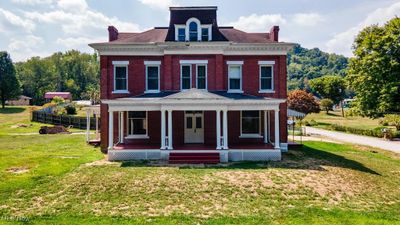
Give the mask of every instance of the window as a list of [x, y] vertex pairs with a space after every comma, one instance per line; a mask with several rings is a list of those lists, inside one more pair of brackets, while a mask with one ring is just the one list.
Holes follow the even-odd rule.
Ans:
[[250, 135], [255, 135], [259, 136], [260, 134], [260, 111], [241, 111], [241, 133], [243, 136]]
[[207, 86], [206, 83], [207, 82], [206, 77], [206, 69], [207, 69], [206, 65], [197, 65], [197, 89], [207, 89], [206, 86]]
[[178, 28], [178, 41], [186, 41], [185, 28]]
[[115, 66], [115, 79], [114, 90], [117, 91], [126, 91], [127, 89], [127, 66]]
[[202, 28], [201, 31], [201, 40], [204, 41], [209, 41], [209, 29], [207, 28]]
[[191, 87], [191, 65], [182, 65], [181, 68], [181, 89], [183, 90], [192, 88]]
[[147, 112], [145, 111], [131, 111], [129, 112], [128, 113], [128, 135], [131, 136], [147, 136]]
[[273, 66], [269, 65], [264, 65], [260, 66], [260, 90], [262, 91], [269, 90], [273, 90]]
[[189, 41], [198, 41], [198, 25], [197, 23], [193, 21], [194, 22], [190, 22], [189, 27]]
[[146, 72], [147, 74], [147, 90], [150, 91], [158, 91], [159, 89], [159, 67], [157, 66], [146, 66], [147, 70]]
[[229, 61], [227, 62], [229, 66], [228, 69], [228, 91], [233, 92], [241, 92], [242, 88], [242, 83], [241, 79], [242, 75], [242, 66], [243, 62], [239, 61], [238, 62], [234, 61]]

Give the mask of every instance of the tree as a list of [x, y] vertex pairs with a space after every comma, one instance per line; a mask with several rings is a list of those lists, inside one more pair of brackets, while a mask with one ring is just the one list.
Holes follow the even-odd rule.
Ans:
[[329, 112], [329, 110], [331, 110], [334, 104], [334, 103], [331, 99], [325, 98], [321, 100], [320, 103], [321, 108], [326, 111], [327, 115]]
[[394, 114], [386, 114], [384, 117], [384, 122], [391, 126], [395, 126], [396, 128], [396, 130], [400, 131], [400, 115]]
[[320, 109], [318, 104], [312, 94], [307, 92], [303, 90], [295, 90], [288, 93], [288, 106], [289, 108], [306, 114], [313, 113], [319, 113]]
[[340, 101], [344, 99], [346, 86], [345, 85], [345, 80], [339, 76], [331, 75], [329, 76], [325, 76], [311, 80], [310, 81], [309, 83], [311, 88], [319, 95], [323, 98], [328, 98], [333, 101], [334, 104], [338, 104]]
[[9, 100], [16, 97], [20, 94], [20, 86], [18, 81], [16, 77], [16, 72], [13, 64], [9, 54], [8, 53], [3, 51], [4, 52], [0, 52], [0, 99], [2, 103], [2, 108], [5, 108], [5, 104], [6, 100]]
[[356, 94], [355, 100], [353, 104], [362, 115], [375, 118], [383, 115], [388, 112], [400, 112], [400, 28], [400, 18], [394, 18], [382, 26], [375, 25], [367, 27], [360, 32], [353, 43], [353, 51], [354, 57], [350, 61], [347, 80], [351, 88], [353, 88]]

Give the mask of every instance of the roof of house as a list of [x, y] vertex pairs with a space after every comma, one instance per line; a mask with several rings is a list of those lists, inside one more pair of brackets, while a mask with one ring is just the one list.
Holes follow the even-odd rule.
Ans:
[[44, 98], [47, 99], [52, 99], [57, 96], [57, 97], [61, 97], [65, 99], [71, 99], [71, 93], [69, 92], [46, 92]]
[[[155, 28], [139, 33], [126, 33], [122, 32], [118, 34], [118, 38], [116, 40], [108, 42], [111, 44], [118, 44], [141, 43], [147, 43], [166, 42], [166, 38], [168, 33], [168, 27], [155, 27]], [[270, 40], [269, 33], [250, 33], [239, 30], [232, 27], [219, 27], [219, 30], [226, 39], [228, 41], [239, 43], [272, 43], [275, 41]]]
[[188, 90], [180, 92], [176, 91], [163, 91], [156, 93], [147, 93], [132, 97], [133, 98], [155, 98], [178, 99], [224, 99], [243, 100], [260, 99], [264, 99], [264, 97], [256, 96], [251, 95], [242, 93], [230, 93], [226, 91], [209, 91], [193, 88]]

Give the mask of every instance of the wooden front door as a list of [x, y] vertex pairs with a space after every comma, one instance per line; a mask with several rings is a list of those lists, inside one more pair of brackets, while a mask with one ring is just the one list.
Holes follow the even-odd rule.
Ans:
[[185, 111], [185, 133], [184, 137], [185, 139], [185, 143], [204, 143], [204, 115], [202, 111]]

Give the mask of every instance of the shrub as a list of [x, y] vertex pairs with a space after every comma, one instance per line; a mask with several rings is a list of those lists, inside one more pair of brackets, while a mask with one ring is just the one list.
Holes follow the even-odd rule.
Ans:
[[391, 126], [395, 126], [397, 131], [400, 131], [400, 115], [394, 114], [386, 114], [383, 119], [384, 122]]
[[51, 102], [58, 105], [59, 104], [64, 103], [65, 102], [64, 98], [57, 96], [55, 96], [52, 100]]
[[63, 107], [58, 106], [53, 110], [53, 114], [58, 116], [63, 115], [67, 114], [66, 113], [66, 109]]
[[331, 110], [334, 104], [332, 100], [330, 99], [325, 98], [321, 100], [320, 103], [321, 109], [326, 111], [326, 113], [329, 113], [329, 110]]
[[[381, 138], [384, 137], [384, 132], [383, 134], [382, 129], [386, 127], [376, 127], [375, 129], [362, 129], [344, 126], [336, 124], [331, 124], [328, 128], [332, 130], [350, 133], [355, 134], [368, 136], [377, 137]], [[398, 135], [397, 132], [393, 132], [393, 131], [389, 129], [388, 132], [387, 136], [388, 138], [395, 137]]]
[[66, 111], [67, 114], [70, 115], [75, 115], [77, 111], [75, 104], [69, 104], [64, 107]]
[[307, 93], [306, 91], [302, 90], [295, 90], [288, 93], [288, 108], [307, 114], [312, 113], [319, 113], [320, 109], [318, 104], [311, 93]]

